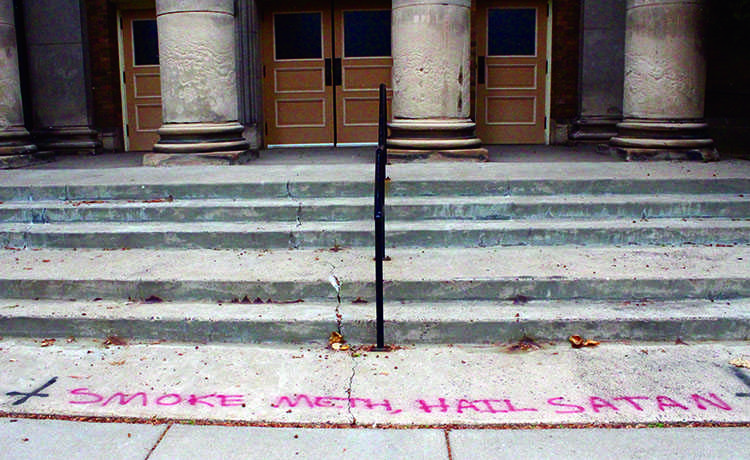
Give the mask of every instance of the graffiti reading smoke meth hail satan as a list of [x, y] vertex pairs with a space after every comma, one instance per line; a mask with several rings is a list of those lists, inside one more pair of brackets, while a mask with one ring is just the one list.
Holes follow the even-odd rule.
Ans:
[[[272, 408], [290, 412], [294, 410], [330, 411], [357, 409], [391, 415], [404, 413], [439, 414], [478, 414], [482, 417], [503, 414], [530, 412], [562, 414], [566, 415], [585, 414], [688, 413], [701, 413], [734, 411], [725, 397], [713, 392], [696, 392], [682, 395], [644, 395], [630, 394], [586, 397], [573, 399], [558, 395], [552, 395], [533, 401], [523, 401], [506, 398], [471, 398], [425, 397], [408, 401], [398, 401], [394, 399], [376, 399], [360, 397], [342, 397], [326, 395], [292, 394], [277, 396], [269, 402]], [[215, 392], [195, 393], [132, 391], [104, 391], [81, 387], [66, 391], [68, 404], [78, 406], [117, 408], [122, 407], [162, 408], [176, 406], [208, 410], [220, 410], [230, 408], [245, 408], [247, 404], [246, 395]], [[15, 406], [32, 402], [39, 398], [50, 398], [49, 389], [58, 382], [56, 376], [32, 391], [12, 391], [5, 394], [13, 398], [10, 403]], [[736, 397], [745, 397], [746, 393], [738, 393]]]

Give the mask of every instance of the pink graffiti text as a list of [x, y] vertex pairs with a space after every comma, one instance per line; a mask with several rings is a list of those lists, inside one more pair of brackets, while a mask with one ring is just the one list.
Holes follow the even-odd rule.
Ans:
[[69, 404], [82, 405], [97, 405], [104, 407], [111, 405], [125, 406], [129, 405], [146, 407], [151, 406], [170, 406], [183, 405], [214, 408], [219, 407], [241, 407], [245, 406], [244, 395], [212, 393], [208, 394], [180, 394], [176, 393], [152, 394], [145, 392], [128, 393], [118, 392], [111, 394], [103, 394], [97, 393], [87, 388], [76, 388], [68, 392], [75, 398], [68, 400]]
[[329, 396], [315, 396], [303, 394], [296, 394], [292, 396], [281, 396], [271, 406], [275, 408], [287, 408], [304, 407], [310, 409], [327, 409], [360, 408], [368, 410], [383, 410], [391, 414], [397, 414], [403, 411], [400, 409], [395, 409], [389, 400], [385, 399], [379, 402], [368, 398], [353, 398]]

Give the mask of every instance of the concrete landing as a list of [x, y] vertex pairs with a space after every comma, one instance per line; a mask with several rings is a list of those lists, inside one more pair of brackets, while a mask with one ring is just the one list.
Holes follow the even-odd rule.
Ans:
[[593, 348], [572, 349], [566, 342], [493, 345], [408, 346], [386, 353], [362, 350], [333, 351], [321, 345], [282, 346], [131, 343], [123, 346], [116, 336], [105, 342], [72, 338], [53, 341], [6, 338], [0, 342], [0, 412], [5, 416], [46, 415], [82, 417], [110, 417], [157, 422], [173, 420], [216, 423], [233, 422], [311, 427], [322, 424], [346, 427], [442, 427], [454, 424], [477, 427], [682, 424], [691, 423], [750, 423], [750, 369], [734, 366], [750, 359], [750, 346], [746, 343], [605, 343]]

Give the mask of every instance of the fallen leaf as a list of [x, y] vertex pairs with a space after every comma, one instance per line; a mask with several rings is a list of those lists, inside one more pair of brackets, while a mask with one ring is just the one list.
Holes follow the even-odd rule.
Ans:
[[120, 337], [116, 336], [108, 336], [105, 340], [103, 344], [106, 346], [111, 346], [109, 345], [118, 346], [122, 346], [127, 345], [127, 341], [124, 339]]
[[335, 331], [332, 331], [329, 337], [329, 345], [331, 349], [338, 351], [345, 351], [350, 349], [350, 345], [346, 344], [346, 340], [344, 339], [343, 335]]
[[56, 339], [52, 338], [48, 338], [41, 341], [41, 347], [48, 347], [52, 345], [56, 342]]
[[740, 358], [738, 358], [740, 357], [732, 359], [732, 360], [728, 363], [736, 367], [746, 368], [750, 369], [750, 359], [748, 359], [744, 357]]
[[528, 351], [541, 349], [542, 347], [531, 338], [525, 335], [518, 341], [519, 342], [510, 345], [505, 349], [510, 352], [521, 351]]
[[688, 343], [684, 342], [679, 336], [675, 341], [675, 345], [688, 345]]
[[361, 298], [362, 297], [357, 297], [356, 299], [352, 301], [352, 304], [364, 304], [368, 303], [368, 301]]
[[571, 335], [568, 340], [573, 348], [592, 347], [598, 346], [601, 342], [593, 340], [588, 340], [578, 335]]
[[82, 201], [73, 201], [69, 202], [69, 204], [75, 207], [77, 207], [84, 204], [95, 204], [104, 203], [104, 201], [100, 200], [84, 200]]
[[344, 343], [345, 341], [342, 334], [339, 333], [335, 331], [331, 332], [331, 333], [329, 337], [329, 344], [338, 343]]
[[159, 297], [154, 295], [151, 295], [151, 296], [145, 299], [144, 302], [144, 303], [149, 304], [162, 303], [163, 301], [164, 300]]
[[169, 196], [165, 198], [146, 200], [141, 201], [144, 203], [154, 203], [169, 202], [173, 202], [174, 200], [173, 196], [169, 194]]
[[120, 361], [115, 361], [108, 364], [115, 366], [119, 366], [124, 365], [126, 361], [124, 360]]
[[510, 300], [512, 300], [514, 305], [525, 304], [529, 302], [530, 298], [522, 295], [517, 295]]

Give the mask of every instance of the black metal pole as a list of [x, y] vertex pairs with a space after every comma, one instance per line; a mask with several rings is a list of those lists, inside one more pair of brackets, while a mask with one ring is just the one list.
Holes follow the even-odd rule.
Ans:
[[387, 136], [386, 117], [386, 89], [385, 84], [381, 84], [379, 89], [380, 93], [379, 107], [378, 146], [376, 152], [375, 188], [374, 199], [375, 241], [376, 296], [376, 328], [377, 334], [376, 349], [385, 351], [384, 336], [383, 287], [383, 261], [385, 257], [385, 213], [384, 209], [385, 197], [385, 185], [387, 154], [386, 140]]

